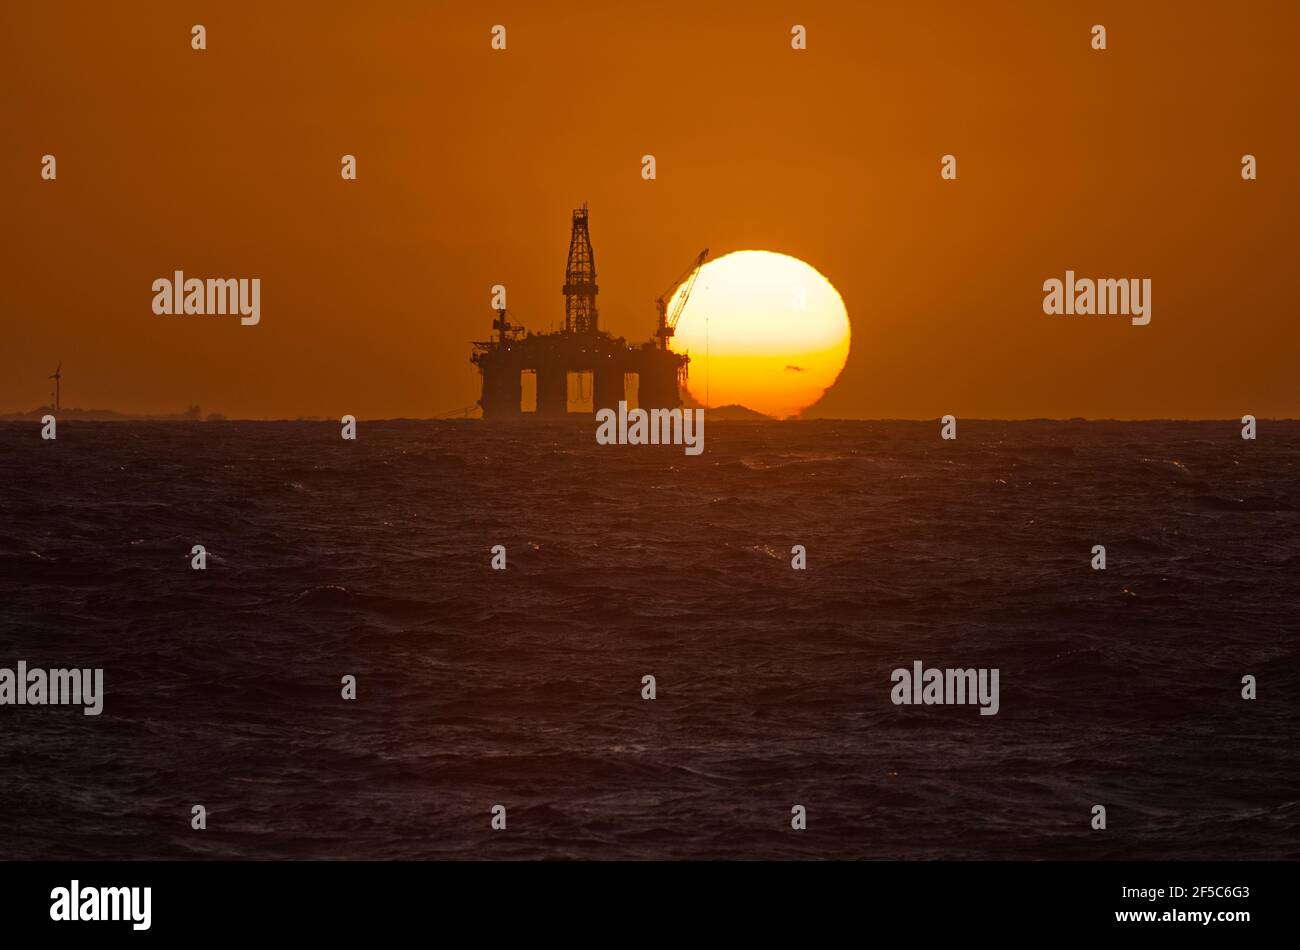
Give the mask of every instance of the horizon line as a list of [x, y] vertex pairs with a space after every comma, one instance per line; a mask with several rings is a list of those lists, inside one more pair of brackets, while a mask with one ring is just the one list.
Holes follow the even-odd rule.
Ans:
[[[126, 422], [193, 423], [253, 422], [270, 423], [306, 423], [337, 424], [339, 420], [324, 416], [228, 416], [216, 412], [203, 416], [187, 416], [183, 413], [159, 414], [122, 412], [114, 410], [61, 409], [56, 411], [48, 406], [32, 410], [0, 413], [0, 423], [19, 423], [40, 420], [39, 414], [67, 415], [86, 414], [106, 414], [106, 418], [71, 420], [81, 422], [112, 423]], [[1024, 416], [1020, 417], [967, 416], [952, 414], [963, 422], [1023, 422], [1088, 423], [1217, 422], [1241, 424], [1241, 417], [1200, 417], [1166, 416], [1124, 418], [1108, 416], [1086, 417]], [[507, 425], [581, 422], [595, 417], [592, 412], [571, 412], [566, 416], [550, 416], [534, 418], [532, 413], [524, 413], [518, 420], [485, 420], [478, 416], [437, 415], [423, 416], [353, 416], [359, 422], [476, 422], [491, 425]], [[718, 420], [723, 422], [752, 423], [885, 422], [930, 423], [942, 421], [943, 416], [827, 416], [779, 418], [756, 413], [750, 418], [733, 418]], [[1280, 422], [1298, 422], [1298, 416], [1256, 416], [1257, 421]], [[714, 407], [703, 411], [712, 413], [733, 407]]]

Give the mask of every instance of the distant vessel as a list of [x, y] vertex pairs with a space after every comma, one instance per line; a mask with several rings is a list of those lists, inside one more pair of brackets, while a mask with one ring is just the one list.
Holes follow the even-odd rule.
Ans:
[[[708, 250], [702, 251], [685, 274], [657, 300], [659, 319], [653, 339], [634, 345], [599, 328], [596, 273], [588, 226], [588, 212], [585, 205], [573, 212], [571, 236], [563, 290], [566, 300], [564, 329], [548, 333], [533, 333], [510, 323], [503, 307], [493, 320], [494, 339], [474, 343], [471, 361], [482, 374], [482, 393], [479, 402], [485, 419], [518, 419], [535, 415], [522, 409], [524, 372], [536, 374], [536, 417], [563, 417], [569, 414], [569, 375], [577, 373], [580, 386], [590, 379], [592, 404], [586, 415], [603, 408], [614, 408], [629, 397], [627, 381], [635, 376], [635, 404], [642, 408], [678, 408], [681, 404], [680, 387], [687, 377], [689, 357], [669, 350], [668, 344]], [[679, 285], [686, 287], [680, 296], [671, 296]]]

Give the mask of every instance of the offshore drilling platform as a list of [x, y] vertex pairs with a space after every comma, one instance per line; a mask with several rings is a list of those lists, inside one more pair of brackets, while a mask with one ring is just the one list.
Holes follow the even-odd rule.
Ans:
[[[669, 350], [669, 342], [708, 252], [703, 250], [684, 274], [656, 301], [658, 317], [653, 339], [634, 345], [599, 328], [596, 272], [586, 205], [574, 211], [563, 292], [566, 299], [563, 330], [537, 334], [509, 322], [506, 309], [498, 310], [493, 322], [494, 339], [473, 343], [472, 360], [482, 375], [481, 407], [484, 419], [561, 418], [569, 415], [570, 381], [573, 377], [580, 394], [576, 402], [585, 403], [584, 385], [590, 385], [591, 406], [578, 411], [586, 416], [602, 408], [616, 409], [621, 400], [644, 409], [681, 407], [680, 386], [685, 382], [690, 357]], [[522, 411], [524, 373], [536, 374], [536, 413]], [[636, 399], [628, 401], [627, 381], [636, 377]], [[677, 286], [683, 286], [683, 293], [673, 298]]]

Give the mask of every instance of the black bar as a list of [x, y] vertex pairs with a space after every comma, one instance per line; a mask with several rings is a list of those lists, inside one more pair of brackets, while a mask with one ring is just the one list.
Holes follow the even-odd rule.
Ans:
[[[979, 945], [1005, 937], [1044, 935], [1170, 942], [1209, 938], [1220, 944], [1293, 931], [1294, 864], [1283, 862], [619, 862], [11, 862], [0, 865], [0, 909], [6, 934], [29, 933], [69, 940], [132, 937], [227, 939], [250, 936], [334, 940], [344, 936], [423, 934], [438, 942], [467, 943], [513, 936], [535, 941], [547, 935], [605, 935], [609, 944], [637, 936], [666, 942], [710, 930], [767, 941], [780, 937], [811, 945], [891, 935], [914, 937], [924, 947], [936, 936], [969, 937]], [[136, 931], [131, 921], [52, 921], [53, 891], [76, 880], [84, 897], [87, 887], [150, 887], [149, 928]], [[1208, 913], [1213, 920], [1165, 919], [1165, 915]], [[1151, 912], [1155, 920], [1118, 919], [1118, 915]], [[1249, 919], [1220, 919], [1244, 913]]]

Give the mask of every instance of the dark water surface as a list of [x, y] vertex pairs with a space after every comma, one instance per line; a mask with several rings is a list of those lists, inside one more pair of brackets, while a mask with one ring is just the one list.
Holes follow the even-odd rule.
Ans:
[[[0, 424], [0, 666], [104, 667], [104, 714], [86, 718], [78, 708], [0, 706], [0, 856], [9, 857], [1298, 857], [1300, 846], [1300, 423], [1262, 422], [1258, 442], [1241, 441], [1238, 423], [963, 423], [953, 444], [931, 423], [708, 423], [704, 456], [666, 447], [597, 447], [592, 424], [366, 423], [348, 444], [334, 423], [60, 423], [58, 442], [41, 442], [37, 423]], [[1002, 708], [892, 706], [890, 672], [917, 659], [929, 666], [999, 667]], [[508, 831], [490, 831], [489, 807], [507, 805]], [[808, 571], [790, 570], [791, 545], [807, 545]], [[491, 545], [507, 547], [508, 571], [489, 570]], [[1093, 804], [1108, 807], [1108, 830], [1088, 829]], [[207, 546], [207, 572], [189, 570], [189, 549]], [[792, 804], [807, 806], [808, 831], [790, 830]], [[1090, 570], [1092, 545], [1107, 546], [1108, 571]], [[340, 699], [342, 675], [358, 677], [359, 699]], [[208, 830], [190, 830], [194, 803], [208, 808]], [[1242, 675], [1258, 677], [1259, 699], [1240, 698]], [[645, 673], [657, 677], [658, 699], [639, 698]]]

